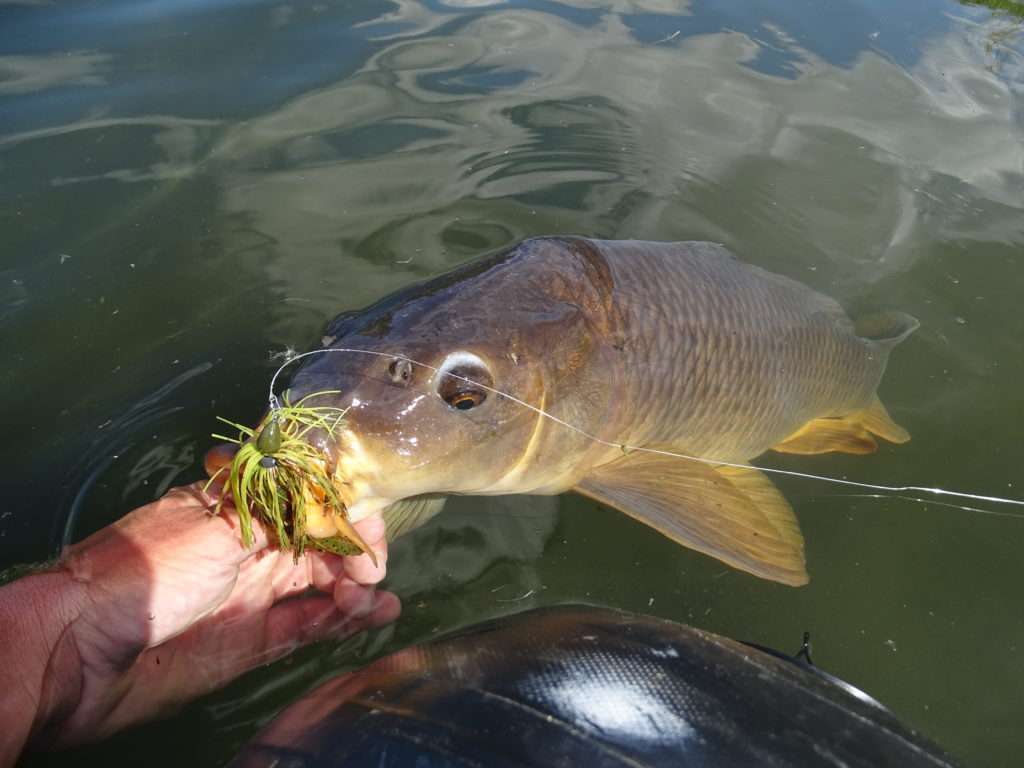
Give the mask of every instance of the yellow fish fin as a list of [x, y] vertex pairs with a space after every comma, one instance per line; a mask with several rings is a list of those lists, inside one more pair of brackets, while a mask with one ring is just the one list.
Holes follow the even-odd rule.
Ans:
[[717, 558], [730, 565], [760, 577], [795, 586], [807, 584], [803, 540], [798, 524], [788, 503], [762, 474], [753, 468], [729, 470], [690, 460], [640, 453], [634, 453], [595, 469], [573, 488], [578, 492], [617, 509], [652, 527], [678, 543]]
[[383, 510], [382, 515], [386, 525], [386, 537], [389, 542], [423, 525], [442, 511], [447, 499], [445, 495], [426, 494], [415, 496], [392, 503]]
[[724, 476], [759, 509], [761, 510], [775, 528], [781, 538], [794, 544], [802, 549], [803, 545], [802, 535], [793, 510], [781, 493], [764, 473], [752, 467], [718, 467], [715, 471]]
[[869, 407], [847, 416], [814, 419], [803, 426], [800, 430], [773, 447], [775, 451], [798, 454], [815, 454], [829, 452], [842, 452], [854, 454], [866, 454], [874, 452], [878, 447], [873, 435], [894, 443], [906, 443], [910, 438], [909, 433], [894, 422], [876, 395]]
[[868, 454], [877, 450], [877, 443], [856, 416], [852, 415], [848, 417], [822, 418], [811, 420], [795, 433], [771, 448], [777, 452], [800, 454], [816, 454], [830, 452], [841, 452], [855, 454]]
[[861, 412], [860, 417], [865, 428], [870, 432], [887, 441], [898, 444], [907, 443], [910, 439], [910, 433], [901, 426], [895, 423], [880, 400], [876, 395], [868, 408]]

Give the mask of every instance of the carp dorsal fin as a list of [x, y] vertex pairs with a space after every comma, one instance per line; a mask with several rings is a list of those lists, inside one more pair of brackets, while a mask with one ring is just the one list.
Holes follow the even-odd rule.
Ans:
[[898, 444], [908, 442], [911, 436], [905, 429], [894, 422], [876, 394], [867, 408], [844, 417], [822, 418], [810, 421], [794, 434], [772, 448], [777, 452], [800, 454], [816, 454], [830, 452], [841, 452], [855, 454], [870, 454], [878, 448], [873, 435]]
[[791, 508], [767, 478], [754, 468], [718, 468], [692, 460], [644, 453], [634, 453], [593, 470], [573, 490], [615, 508], [651, 526], [676, 542], [717, 558], [730, 565], [763, 578], [794, 586], [806, 584], [808, 579], [805, 567], [803, 539]]
[[383, 510], [382, 515], [386, 525], [386, 534], [388, 542], [423, 525], [442, 511], [447, 499], [445, 495], [425, 494], [405, 499], [392, 503]]

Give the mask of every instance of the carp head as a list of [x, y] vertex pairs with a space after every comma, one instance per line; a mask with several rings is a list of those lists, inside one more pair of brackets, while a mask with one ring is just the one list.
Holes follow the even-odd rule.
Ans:
[[317, 355], [295, 375], [289, 397], [294, 398], [329, 389], [339, 392], [316, 398], [316, 402], [345, 409], [344, 423], [333, 434], [315, 433], [309, 437], [329, 459], [337, 486], [348, 507], [349, 520], [356, 521], [401, 499], [428, 493], [487, 493], [502, 486], [525, 455], [540, 415], [499, 393], [512, 392], [527, 402], [543, 399], [543, 376], [535, 367], [517, 364], [498, 349], [477, 343], [457, 345], [450, 349], [405, 345], [392, 351], [373, 349]]
[[597, 431], [610, 412], [610, 394], [600, 356], [608, 351], [593, 323], [593, 290], [555, 258], [566, 251], [562, 242], [528, 241], [515, 248], [392, 295], [360, 312], [342, 315], [329, 325], [321, 350], [300, 360], [284, 398], [293, 403], [309, 397], [309, 403], [345, 410], [344, 422], [334, 431], [313, 430], [305, 436], [323, 456], [351, 523], [400, 501], [453, 494], [558, 493], [573, 486], [573, 474], [592, 445], [583, 432], [557, 427], [559, 420]]
[[552, 411], [570, 418], [605, 413], [606, 402], [594, 402], [609, 389], [586, 378], [594, 354], [599, 348], [580, 304], [559, 291], [546, 253], [538, 249], [535, 258], [520, 260], [501, 254], [392, 296], [363, 311], [337, 318], [328, 329], [323, 353], [306, 358], [291, 380], [291, 400], [327, 389], [340, 392], [318, 402], [347, 409], [343, 427], [333, 436], [320, 435], [321, 445], [334, 464], [335, 478], [349, 501], [349, 518], [355, 521], [400, 500], [425, 494], [498, 494], [565, 490], [560, 480], [579, 457], [580, 436], [566, 430], [555, 440], [551, 421], [538, 410]]

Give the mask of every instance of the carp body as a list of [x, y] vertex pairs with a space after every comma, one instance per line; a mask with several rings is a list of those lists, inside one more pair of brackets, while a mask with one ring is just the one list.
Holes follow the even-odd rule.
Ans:
[[547, 237], [530, 240], [384, 298], [361, 312], [343, 314], [329, 325], [323, 348], [339, 353], [307, 356], [292, 379], [292, 398], [327, 390], [338, 391], [331, 404], [346, 410], [340, 432], [319, 437], [351, 521], [382, 511], [392, 538], [437, 514], [449, 494], [557, 494], [573, 490], [629, 514], [678, 542], [758, 576], [794, 586], [807, 583], [803, 539], [791, 507], [765, 475], [748, 463], [768, 450], [811, 455], [830, 451], [868, 453], [876, 449], [875, 437], [902, 444], [910, 436], [888, 416], [876, 393], [891, 350], [918, 326], [914, 318], [895, 312], [854, 323], [836, 301], [790, 279], [742, 262], [722, 246], [704, 242], [667, 243]]

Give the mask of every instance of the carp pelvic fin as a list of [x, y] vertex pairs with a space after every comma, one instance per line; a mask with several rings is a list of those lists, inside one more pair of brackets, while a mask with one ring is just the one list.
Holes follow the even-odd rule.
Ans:
[[816, 454], [830, 452], [841, 452], [853, 454], [870, 454], [878, 448], [874, 436], [899, 444], [909, 441], [910, 435], [906, 430], [894, 422], [876, 395], [870, 405], [863, 410], [847, 416], [814, 419], [788, 438], [772, 448], [778, 452], [798, 454]]
[[696, 461], [641, 453], [636, 453], [598, 468], [580, 482], [573, 490], [617, 509], [654, 528], [676, 542], [714, 557], [732, 566], [760, 577], [793, 586], [807, 584], [803, 539], [793, 512], [788, 503], [763, 474], [754, 468], [713, 467]]
[[384, 509], [382, 515], [386, 525], [386, 535], [388, 542], [423, 525], [442, 511], [448, 497], [441, 495], [425, 494], [401, 500], [393, 503]]

